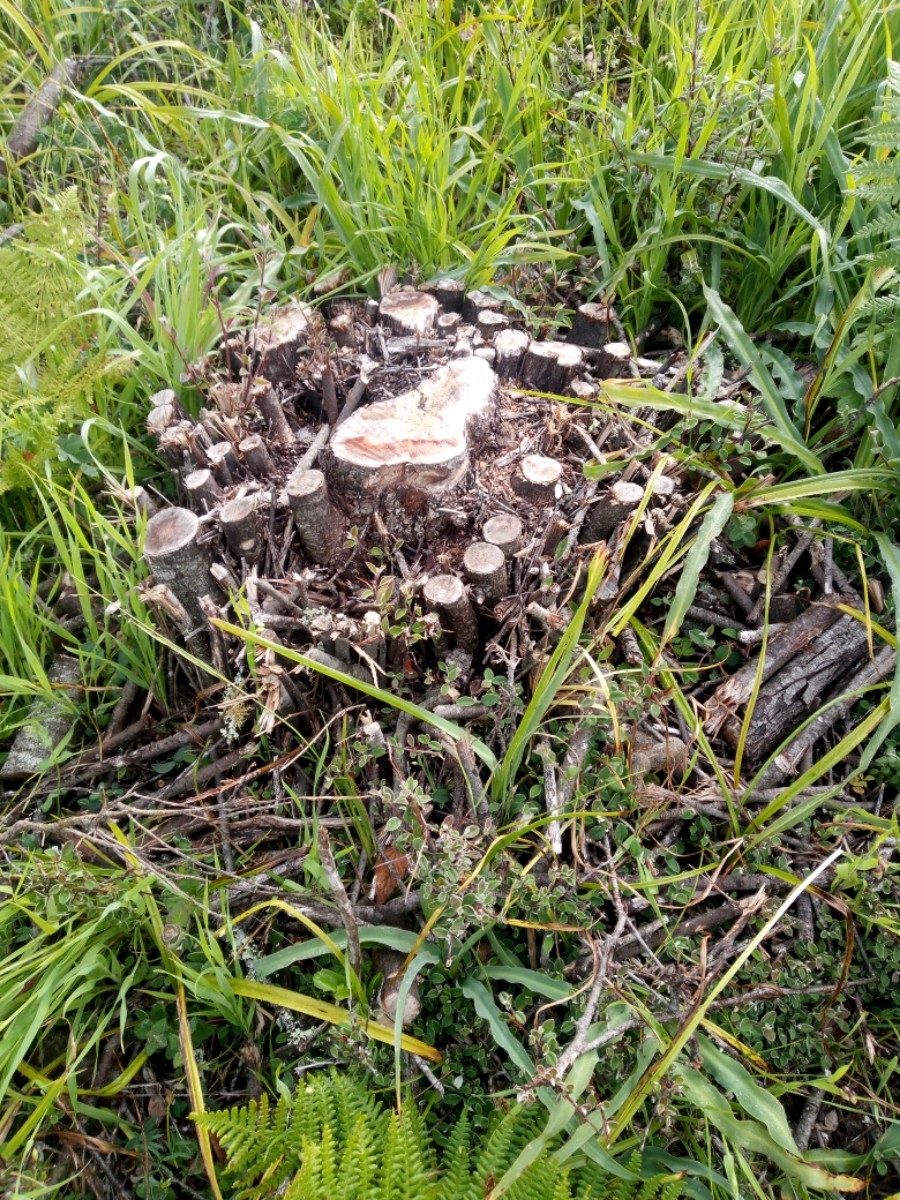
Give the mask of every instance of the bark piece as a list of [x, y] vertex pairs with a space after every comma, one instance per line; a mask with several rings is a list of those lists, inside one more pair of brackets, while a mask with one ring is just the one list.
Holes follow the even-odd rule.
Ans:
[[238, 449], [249, 469], [255, 477], [262, 480], [272, 476], [276, 470], [276, 466], [261, 436], [255, 433], [239, 443]]
[[241, 558], [250, 563], [256, 563], [261, 559], [265, 549], [265, 536], [263, 520], [259, 511], [256, 498], [251, 496], [243, 496], [227, 502], [220, 508], [219, 517], [222, 531], [232, 551]]
[[500, 547], [486, 542], [474, 542], [466, 549], [463, 560], [463, 569], [470, 583], [479, 589], [488, 605], [494, 604], [507, 594], [507, 579], [506, 558]]
[[503, 513], [490, 518], [483, 527], [483, 538], [484, 542], [497, 546], [507, 558], [511, 557], [519, 547], [523, 532], [523, 525], [521, 520], [513, 514]]
[[309, 306], [300, 302], [294, 302], [276, 309], [251, 332], [249, 341], [251, 350], [258, 358], [255, 374], [273, 384], [293, 385], [297, 380], [297, 367], [302, 353], [308, 344], [311, 332], [320, 323], [320, 319]]
[[193, 508], [201, 512], [211, 511], [224, 501], [224, 492], [215, 479], [211, 470], [207, 468], [203, 468], [190, 472], [184, 479], [184, 487]]
[[490, 367], [480, 359], [473, 357], [453, 361], [424, 380], [418, 387], [392, 399], [376, 402], [357, 411], [337, 429], [331, 443], [332, 469], [341, 486], [357, 496], [376, 496], [401, 487], [416, 488], [427, 496], [439, 496], [458, 483], [467, 469], [469, 439], [489, 420], [496, 378]]
[[[762, 672], [763, 684], [817, 641], [820, 636], [842, 616], [834, 605], [847, 600], [845, 596], [834, 596], [831, 603], [821, 603], [813, 605], [791, 623], [776, 637], [769, 642]], [[747, 703], [755, 685], [758, 669], [758, 657], [747, 663], [720, 685], [706, 706], [707, 715], [703, 726], [712, 735], [717, 734], [728, 719]]]
[[599, 498], [585, 522], [582, 531], [582, 541], [589, 543], [607, 539], [612, 533], [640, 504], [644, 496], [644, 489], [641, 485], [621, 480], [615, 483]]
[[495, 370], [501, 379], [518, 379], [523, 358], [529, 346], [531, 339], [525, 331], [513, 329], [504, 329], [496, 335], [494, 340], [495, 358]]
[[424, 292], [408, 291], [392, 292], [380, 301], [379, 313], [381, 321], [391, 330], [400, 336], [421, 337], [429, 335], [433, 331], [440, 312], [440, 305], [435, 296]]
[[143, 556], [157, 584], [167, 584], [197, 625], [202, 625], [204, 620], [199, 601], [203, 595], [216, 595], [219, 590], [211, 573], [205, 549], [199, 544], [200, 523], [196, 514], [187, 509], [173, 506], [162, 510], [147, 522]]
[[610, 312], [608, 305], [593, 303], [585, 303], [576, 310], [571, 329], [567, 337], [567, 341], [592, 349], [600, 349], [608, 342], [611, 327]]
[[7, 758], [0, 771], [0, 780], [18, 780], [37, 774], [59, 744], [71, 730], [77, 718], [76, 705], [83, 699], [82, 670], [78, 660], [66, 655], [56, 655], [46, 675], [59, 694], [50, 699], [39, 697], [32, 703], [27, 721], [17, 732]]
[[575, 345], [557, 341], [531, 342], [524, 355], [521, 366], [520, 375], [523, 386], [535, 391], [556, 394], [565, 392], [583, 361], [582, 351]]
[[554, 502], [556, 495], [556, 489], [562, 478], [562, 466], [557, 460], [541, 455], [529, 455], [522, 459], [512, 479], [512, 485], [516, 493], [533, 504], [543, 506]]
[[343, 519], [330, 500], [325, 476], [321, 470], [307, 470], [297, 468], [289, 478], [286, 485], [287, 499], [293, 514], [300, 540], [307, 554], [317, 563], [328, 564], [339, 551], [343, 543]]
[[[752, 765], [761, 761], [799, 724], [820, 705], [830, 686], [866, 654], [868, 646], [867, 631], [863, 623], [847, 615], [842, 615], [810, 644], [800, 649], [794, 658], [763, 685], [755, 704], [745, 745], [746, 761]], [[723, 735], [732, 745], [736, 745], [740, 734], [740, 721], [733, 719], [723, 725]]]
[[562, 539], [569, 531], [570, 525], [560, 514], [555, 513], [547, 523], [541, 549], [541, 556], [546, 557], [553, 557]]
[[[98, 56], [68, 57], [54, 67], [22, 112], [7, 139], [7, 154], [10, 162], [15, 163], [33, 153], [37, 148], [41, 131], [55, 116], [67, 87], [80, 87], [103, 60]], [[8, 170], [7, 162], [0, 160], [0, 178], [6, 177]]]
[[840, 721], [846, 719], [863, 690], [890, 677], [894, 671], [897, 654], [891, 646], [884, 646], [878, 654], [874, 662], [867, 662], [852, 680], [843, 682], [843, 690], [851, 692], [847, 698], [824, 709], [791, 743], [773, 762], [757, 786], [772, 787], [781, 783], [784, 778], [796, 774], [800, 769], [804, 756], [813, 750], [815, 743]]
[[475, 651], [478, 643], [477, 620], [462, 581], [457, 576], [444, 574], [435, 576], [428, 580], [423, 589], [423, 596], [429, 606], [437, 610], [450, 626], [458, 648], [471, 652]]

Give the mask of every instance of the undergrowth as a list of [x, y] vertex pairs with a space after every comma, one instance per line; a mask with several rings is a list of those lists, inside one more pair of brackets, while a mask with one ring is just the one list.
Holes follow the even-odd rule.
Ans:
[[[846, 1191], [880, 1197], [898, 1162], [898, 721], [897, 683], [872, 686], [837, 729], [827, 754], [754, 811], [741, 806], [768, 764], [724, 774], [687, 691], [745, 654], [736, 636], [691, 616], [712, 553], [746, 551], [764, 580], [786, 531], [809, 524], [833, 536], [835, 561], [868, 597], [867, 579], [889, 581], [867, 619], [873, 650], [891, 645], [900, 589], [897, 288], [900, 175], [896, 6], [817, 0], [454, 3], [185, 5], [0, 0], [0, 125], [7, 139], [34, 93], [65, 57], [84, 65], [23, 158], [5, 157], [0, 204], [0, 738], [6, 746], [36, 698], [53, 699], [52, 658], [72, 654], [82, 669], [81, 729], [98, 742], [112, 725], [123, 687], [148, 698], [143, 723], [194, 723], [199, 696], [229, 703], [235, 730], [253, 726], [258, 663], [277, 648], [241, 627], [246, 675], [227, 684], [180, 657], [146, 605], [135, 487], [162, 501], [175, 492], [143, 429], [149, 395], [167, 386], [195, 413], [209, 372], [223, 372], [230, 345], [277, 298], [376, 294], [385, 266], [420, 282], [447, 275], [490, 289], [537, 332], [561, 331], [575, 301], [615, 303], [625, 339], [670, 327], [686, 355], [681, 391], [612, 382], [592, 403], [599, 421], [634, 412], [654, 431], [643, 460], [672, 456], [697, 487], [681, 518], [641, 556], [613, 606], [591, 605], [603, 563], [595, 559], [582, 606], [527, 695], [495, 664], [477, 700], [496, 715], [483, 741], [423, 723], [404, 786], [369, 787], [396, 749], [365, 740], [373, 712], [408, 702], [401, 671], [392, 688], [355, 688], [348, 709], [297, 743], [307, 788], [291, 791], [265, 727], [253, 734], [253, 753], [270, 760], [240, 795], [249, 822], [275, 797], [286, 843], [228, 863], [222, 841], [188, 834], [190, 812], [166, 810], [164, 868], [139, 846], [147, 828], [140, 779], [4, 794], [0, 922], [0, 1152], [9, 1196], [109, 1194], [123, 1177], [140, 1199], [220, 1194], [211, 1130], [240, 1171], [237, 1132], [265, 1118], [259, 1159], [293, 1195], [548, 1195], [820, 1197]], [[312, 912], [335, 892], [325, 829], [348, 891], [382, 855], [381, 836], [423, 898], [426, 928], [364, 927], [366, 955], [354, 967], [345, 934], [325, 934]], [[647, 712], [672, 718], [722, 801], [695, 803], [676, 840], [650, 829], [680, 783], [662, 774], [641, 791], [621, 732]], [[784, 910], [747, 911], [728, 971], [685, 929], [696, 895], [737, 866], [795, 896]], [[591, 763], [566, 810], [566, 854], [549, 856], [542, 768], [564, 758], [575, 709], [587, 718]], [[676, 931], [600, 996], [590, 995], [603, 944], [627, 905]], [[447, 739], [484, 768], [484, 822], [430, 819], [449, 798], [440, 773]], [[326, 1134], [321, 1111], [288, 1155], [275, 1124], [344, 1087], [368, 1125]], [[152, 768], [161, 779], [197, 776], [233, 745], [187, 738]], [[384, 1020], [385, 949], [400, 957], [399, 987], [417, 991], [422, 1014], [410, 1031]], [[811, 940], [799, 887], [832, 854], [835, 863]], [[835, 1115], [820, 1145], [799, 1145], [797, 1121], [815, 1099]], [[367, 1085], [303, 1079], [316, 1065], [365, 1065]], [[755, 397], [745, 410], [717, 402], [723, 379], [743, 370]], [[236, 875], [270, 888], [245, 907], [228, 899]], [[612, 661], [611, 644], [633, 635], [641, 666]], [[416, 1060], [438, 1076], [438, 1092], [401, 1077]], [[60, 745], [45, 766], [58, 771], [74, 747]], [[238, 1187], [261, 1195], [255, 1167]], [[222, 803], [214, 786], [197, 805]]]

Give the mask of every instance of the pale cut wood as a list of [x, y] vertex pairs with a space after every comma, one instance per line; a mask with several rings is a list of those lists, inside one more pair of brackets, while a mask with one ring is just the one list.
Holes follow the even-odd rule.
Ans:
[[162, 430], [158, 437], [158, 449], [161, 456], [171, 468], [180, 469], [190, 462], [197, 466], [197, 450], [195, 436], [196, 427], [190, 420], [182, 420]]
[[464, 320], [474, 325], [477, 323], [480, 314], [486, 311], [500, 311], [503, 306], [501, 300], [480, 290], [474, 290], [465, 296], [462, 306], [462, 313]]
[[568, 387], [583, 362], [582, 352], [578, 346], [558, 341], [531, 342], [524, 355], [520, 370], [520, 376], [523, 386], [534, 391], [555, 394], [563, 393]]
[[144, 515], [149, 518], [158, 511], [158, 506], [143, 486], [127, 487], [123, 493], [123, 497], [132, 507], [135, 513]]
[[507, 558], [512, 556], [519, 547], [523, 532], [523, 523], [515, 514], [501, 513], [490, 518], [485, 524], [482, 531], [484, 542], [498, 546]]
[[205, 549], [199, 544], [200, 522], [196, 514], [187, 509], [174, 506], [161, 510], [147, 522], [143, 556], [156, 582], [168, 586], [199, 627], [204, 620], [198, 599], [205, 595], [216, 595], [219, 590], [211, 573]]
[[149, 401], [150, 406], [146, 422], [147, 431], [154, 437], [158, 439], [166, 429], [186, 419], [187, 415], [172, 389], [164, 389], [152, 395]]
[[428, 580], [423, 589], [423, 597], [430, 607], [436, 609], [442, 618], [446, 620], [453, 634], [458, 648], [474, 654], [478, 644], [477, 620], [462, 581], [454, 575], [443, 574], [435, 576]]
[[285, 489], [289, 505], [293, 514], [299, 538], [307, 554], [317, 563], [329, 564], [342, 547], [344, 530], [342, 517], [329, 498], [326, 479], [322, 471], [297, 468], [288, 479]]
[[421, 337], [429, 335], [434, 329], [440, 310], [440, 305], [435, 296], [423, 292], [407, 291], [389, 293], [381, 300], [379, 312], [381, 321], [391, 330], [400, 336]]
[[295, 301], [287, 305], [277, 308], [251, 332], [249, 340], [250, 348], [258, 359], [256, 366], [256, 375], [272, 384], [294, 385], [297, 380], [297, 368], [303, 351], [307, 345], [312, 331], [322, 321], [308, 305]]
[[427, 497], [439, 496], [460, 482], [468, 466], [469, 439], [485, 428], [493, 410], [492, 402], [496, 380], [493, 370], [479, 358], [473, 357], [451, 361], [412, 390], [389, 400], [379, 401], [359, 409], [336, 430], [330, 446], [332, 458], [330, 470], [341, 488], [360, 498], [368, 495], [374, 499], [401, 487], [418, 489]]
[[227, 502], [219, 509], [219, 518], [222, 530], [228, 544], [234, 553], [249, 563], [257, 563], [262, 558], [265, 548], [264, 524], [258, 508], [257, 498], [250, 496], [243, 496]]
[[562, 478], [562, 466], [557, 460], [541, 455], [528, 455], [522, 459], [511, 479], [513, 488], [519, 495], [533, 504], [542, 506], [552, 503], [556, 496], [556, 489]]
[[493, 605], [507, 594], [507, 581], [506, 558], [500, 547], [486, 542], [474, 542], [466, 549], [463, 560], [463, 569], [470, 583], [480, 591], [486, 604]]
[[39, 773], [44, 763], [71, 730], [77, 718], [76, 706], [84, 697], [82, 669], [78, 660], [66, 655], [56, 655], [47, 672], [48, 681], [55, 687], [54, 698], [36, 698], [31, 704], [27, 721], [17, 732], [6, 760], [0, 770], [0, 780], [19, 780]]

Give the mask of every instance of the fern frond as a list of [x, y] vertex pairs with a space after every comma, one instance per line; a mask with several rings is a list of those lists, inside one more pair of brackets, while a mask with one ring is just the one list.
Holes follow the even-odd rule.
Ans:
[[898, 219], [896, 213], [885, 213], [872, 219], [852, 234], [848, 241], [853, 242], [870, 237], [874, 234], [884, 234], [896, 236], [898, 232]]
[[380, 1200], [432, 1200], [437, 1190], [436, 1165], [430, 1152], [421, 1116], [412, 1104], [405, 1104], [401, 1113], [391, 1113], [383, 1152], [378, 1193]]
[[[291, 1099], [281, 1099], [273, 1108], [266, 1097], [241, 1109], [195, 1115], [198, 1124], [216, 1134], [228, 1158], [227, 1173], [235, 1200], [268, 1200], [277, 1195], [286, 1200], [483, 1200], [540, 1133], [546, 1116], [539, 1107], [516, 1106], [496, 1120], [482, 1144], [473, 1146], [469, 1118], [463, 1115], [452, 1134], [441, 1165], [421, 1115], [410, 1101], [400, 1113], [387, 1113], [362, 1084], [334, 1073], [312, 1080]], [[681, 1178], [661, 1174], [644, 1181], [611, 1181], [595, 1163], [573, 1156], [562, 1169], [553, 1154], [555, 1143], [541, 1143], [540, 1151], [516, 1177], [507, 1192], [507, 1200], [663, 1200], [675, 1200], [681, 1191]], [[640, 1155], [634, 1155], [630, 1164], [634, 1177], [640, 1174]]]
[[58, 457], [57, 438], [66, 428], [89, 415], [101, 379], [111, 371], [123, 370], [124, 364], [96, 352], [96, 319], [84, 313], [81, 298], [81, 263], [86, 235], [86, 222], [79, 205], [76, 191], [73, 187], [45, 205], [43, 212], [27, 222], [22, 237], [0, 248], [0, 343], [5, 351], [0, 366], [0, 492], [29, 484], [33, 473]]

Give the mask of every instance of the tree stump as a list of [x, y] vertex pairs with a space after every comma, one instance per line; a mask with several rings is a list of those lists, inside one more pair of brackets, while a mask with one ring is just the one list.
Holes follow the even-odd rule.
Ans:
[[328, 564], [340, 550], [343, 542], [343, 521], [339, 512], [330, 501], [325, 476], [321, 470], [297, 468], [289, 478], [286, 485], [286, 494], [295, 522], [300, 540], [308, 555], [317, 563]]
[[513, 329], [505, 329], [500, 331], [494, 339], [495, 359], [494, 368], [499, 378], [503, 380], [513, 380], [518, 377], [524, 355], [528, 348], [531, 340], [527, 332]]
[[511, 557], [519, 547], [523, 532], [523, 525], [521, 520], [513, 514], [502, 513], [490, 518], [483, 527], [483, 538], [484, 542], [497, 546], [503, 553], [506, 558]]
[[217, 595], [218, 589], [211, 572], [205, 550], [199, 543], [200, 522], [195, 513], [181, 507], [169, 507], [159, 512], [147, 522], [143, 556], [156, 582], [168, 586], [197, 625], [204, 625], [204, 619], [200, 605], [200, 598], [206, 595]]
[[391, 330], [400, 336], [421, 337], [430, 335], [434, 330], [440, 311], [440, 305], [435, 296], [422, 292], [405, 292], [401, 291], [388, 294], [381, 301], [379, 311], [381, 321]]
[[327, 471], [333, 494], [359, 506], [362, 512], [380, 508], [391, 513], [390, 528], [407, 532], [411, 519], [419, 521], [432, 515], [437, 502], [461, 482], [468, 467], [470, 441], [486, 431], [494, 411], [493, 400], [496, 378], [489, 365], [474, 356], [453, 361], [423, 380], [419, 386], [392, 399], [378, 401], [356, 411], [338, 428], [331, 442]]
[[517, 472], [512, 477], [512, 485], [517, 494], [534, 505], [543, 506], [553, 503], [556, 497], [556, 489], [562, 478], [562, 466], [557, 460], [541, 455], [529, 455], [522, 459]]
[[285, 306], [277, 308], [251, 332], [249, 340], [250, 348], [256, 359], [256, 375], [273, 384], [294, 385], [297, 381], [297, 364], [302, 351], [307, 345], [313, 328], [322, 321], [307, 304], [294, 302]]
[[552, 394], [561, 394], [568, 388], [576, 372], [583, 362], [582, 350], [574, 345], [557, 341], [531, 342], [524, 356], [520, 371], [522, 385], [530, 390]]
[[423, 597], [430, 607], [437, 610], [439, 614], [447, 623], [454, 636], [457, 648], [474, 653], [478, 644], [477, 620], [462, 581], [454, 575], [443, 574], [435, 576], [428, 580], [423, 589]]
[[493, 605], [507, 594], [507, 580], [506, 557], [500, 548], [487, 542], [474, 542], [466, 549], [463, 559], [463, 569], [471, 585], [479, 590], [486, 604]]

